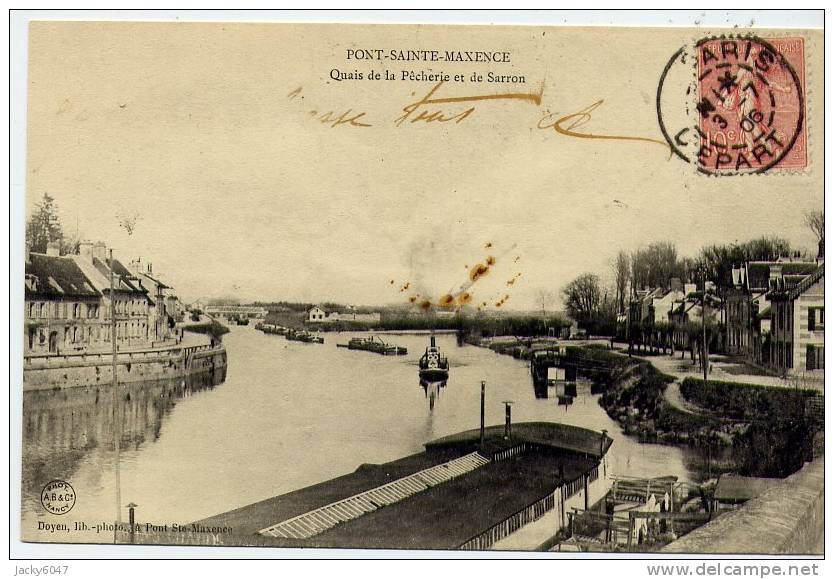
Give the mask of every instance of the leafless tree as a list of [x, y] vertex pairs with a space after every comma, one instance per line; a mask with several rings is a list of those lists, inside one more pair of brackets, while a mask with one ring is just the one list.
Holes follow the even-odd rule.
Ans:
[[610, 265], [614, 278], [616, 306], [617, 306], [617, 313], [621, 313], [625, 311], [625, 304], [628, 285], [630, 278], [630, 263], [628, 254], [624, 251], [620, 251]]
[[807, 227], [812, 231], [817, 238], [818, 241], [824, 241], [824, 212], [820, 210], [816, 210], [814, 211], [809, 211], [805, 213], [804, 222]]
[[542, 316], [545, 316], [547, 311], [552, 305], [555, 299], [554, 292], [546, 288], [541, 288], [535, 293], [537, 302], [541, 307], [542, 312]]
[[567, 313], [574, 319], [581, 323], [586, 322], [594, 318], [599, 311], [601, 300], [601, 290], [599, 277], [595, 274], [585, 273], [576, 278], [563, 288], [562, 292]]

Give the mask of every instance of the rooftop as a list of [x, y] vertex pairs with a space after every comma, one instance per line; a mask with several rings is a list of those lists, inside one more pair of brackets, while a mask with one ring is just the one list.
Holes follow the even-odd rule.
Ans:
[[817, 266], [816, 262], [793, 262], [789, 261], [779, 262], [760, 262], [749, 262], [747, 265], [747, 288], [751, 291], [764, 291], [769, 288], [770, 270], [772, 266], [781, 267], [781, 275], [787, 276], [798, 275], [804, 276], [813, 273]]
[[[112, 260], [116, 283], [116, 290], [125, 292], [147, 294], [146, 290], [141, 285], [135, 276], [120, 262], [116, 259]], [[93, 258], [93, 264], [105, 277], [109, 277], [111, 260], [102, 260], [98, 258]], [[109, 291], [109, 287], [103, 289]]]
[[467, 431], [427, 443], [425, 452], [380, 465], [362, 465], [355, 472], [200, 521], [200, 525], [232, 527], [236, 536], [256, 534], [261, 530], [436, 466], [464, 457], [477, 448], [485, 457], [525, 442], [529, 444], [527, 451], [504, 460], [488, 462], [457, 477], [427, 488], [305, 538], [275, 537], [275, 546], [304, 547], [454, 549], [553, 491], [562, 483], [575, 480], [597, 464], [600, 452], [608, 449], [612, 439], [597, 432], [565, 425], [548, 423], [519, 423], [512, 426], [512, 441], [503, 440], [503, 425], [486, 428], [485, 445], [479, 445], [479, 430]]
[[779, 479], [741, 476], [734, 474], [725, 474], [720, 477], [714, 493], [714, 499], [723, 502], [744, 502], [756, 497], [775, 484], [782, 481]]
[[81, 297], [96, 297], [101, 295], [74, 261], [68, 257], [51, 256], [38, 253], [29, 253], [29, 259], [25, 264], [25, 275], [35, 283], [25, 283], [25, 295], [27, 299], [36, 298]]

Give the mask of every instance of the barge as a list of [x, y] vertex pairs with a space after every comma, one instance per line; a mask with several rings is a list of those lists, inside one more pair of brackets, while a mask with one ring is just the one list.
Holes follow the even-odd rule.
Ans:
[[351, 338], [347, 344], [338, 344], [339, 347], [344, 347], [353, 350], [358, 350], [367, 351], [383, 355], [407, 355], [407, 348], [386, 343], [379, 338], [373, 336], [369, 338]]
[[310, 333], [304, 330], [287, 329], [285, 333], [286, 340], [297, 341], [305, 343], [311, 343], [324, 344], [324, 338]]

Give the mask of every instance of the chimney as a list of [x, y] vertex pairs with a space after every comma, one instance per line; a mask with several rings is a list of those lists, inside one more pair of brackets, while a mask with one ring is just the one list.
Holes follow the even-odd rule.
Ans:
[[816, 262], [819, 264], [823, 264], [824, 262], [824, 239], [821, 238], [818, 243], [818, 254], [816, 258]]
[[92, 258], [96, 258], [103, 262], [106, 262], [106, 243], [99, 241], [93, 245], [92, 252]]
[[60, 256], [60, 243], [57, 241], [50, 241], [47, 245], [46, 255], [56, 257]]
[[137, 275], [141, 274], [141, 258], [136, 258], [130, 262], [130, 271]]
[[88, 262], [92, 262], [93, 248], [92, 242], [88, 241], [81, 241], [79, 244], [78, 253], [84, 260]]
[[674, 277], [670, 279], [670, 291], [676, 292], [680, 292], [684, 289], [680, 278]]

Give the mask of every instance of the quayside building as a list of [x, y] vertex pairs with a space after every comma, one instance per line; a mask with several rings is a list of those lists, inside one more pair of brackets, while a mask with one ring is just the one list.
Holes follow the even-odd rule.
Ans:
[[508, 424], [467, 431], [428, 442], [424, 452], [383, 464], [364, 464], [352, 473], [199, 521], [193, 526], [204, 530], [221, 529], [225, 532], [179, 537], [177, 541], [203, 544], [335, 548], [438, 549], [539, 549], [568, 523], [568, 514], [575, 508], [585, 509], [604, 497], [609, 488], [606, 456], [613, 440], [605, 433], [562, 424], [539, 422]]

